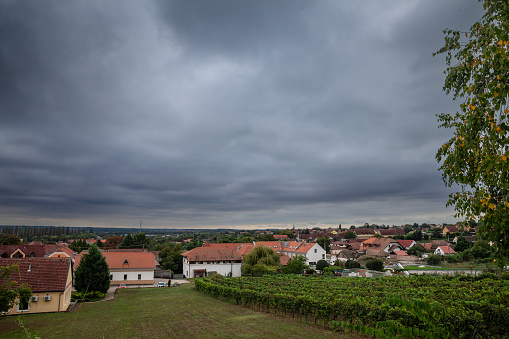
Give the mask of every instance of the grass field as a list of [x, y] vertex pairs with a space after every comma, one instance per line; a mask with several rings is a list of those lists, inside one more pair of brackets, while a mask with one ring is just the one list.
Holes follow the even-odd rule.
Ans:
[[[315, 326], [277, 317], [220, 301], [202, 294], [194, 289], [194, 283], [172, 288], [119, 289], [115, 300], [95, 303], [82, 304], [73, 312], [23, 315], [25, 324], [33, 334], [38, 334], [43, 338], [158, 338], [162, 337], [177, 338], [298, 338], [305, 336], [325, 338], [360, 338], [354, 334], [339, 333]], [[3, 316], [0, 320], [0, 338], [25, 338], [23, 332], [17, 323], [17, 317]]]

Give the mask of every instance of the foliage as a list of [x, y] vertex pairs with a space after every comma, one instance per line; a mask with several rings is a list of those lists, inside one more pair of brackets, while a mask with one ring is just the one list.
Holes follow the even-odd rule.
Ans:
[[82, 292], [73, 291], [71, 295], [71, 300], [72, 302], [76, 301], [81, 302], [91, 302], [103, 300], [105, 298], [106, 294], [98, 291]]
[[262, 234], [256, 237], [256, 241], [275, 241], [273, 234]]
[[492, 247], [485, 241], [477, 241], [473, 246], [471, 250], [472, 255], [477, 259], [482, 259], [490, 257], [492, 253]]
[[20, 302], [28, 303], [32, 294], [30, 287], [26, 284], [19, 284], [20, 276], [19, 271], [19, 267], [16, 263], [12, 265], [0, 267], [0, 314], [7, 311]]
[[463, 236], [460, 236], [457, 240], [455, 247], [454, 245], [454, 250], [457, 252], [461, 252], [466, 250], [472, 247], [473, 245], [470, 241], [466, 240]]
[[384, 270], [384, 263], [382, 260], [378, 259], [374, 259], [372, 260], [368, 260], [370, 261], [366, 262], [366, 268], [370, 270], [378, 271], [383, 272]]
[[275, 273], [278, 269], [280, 265], [280, 254], [276, 253], [270, 248], [261, 245], [255, 247], [249, 254], [244, 257], [242, 268], [242, 275], [261, 275], [269, 273]]
[[160, 259], [161, 266], [166, 270], [170, 270], [176, 273], [182, 273], [183, 269], [183, 259], [182, 255], [183, 249], [179, 243], [170, 247], [167, 247], [160, 251], [159, 255]]
[[89, 246], [84, 238], [80, 240], [76, 240], [72, 242], [69, 246], [70, 249], [77, 253], [81, 253], [84, 250], [88, 248], [89, 248]]
[[310, 277], [295, 275], [276, 275], [272, 276], [231, 278], [214, 281], [207, 278], [195, 280], [196, 288], [203, 293], [257, 309], [266, 310], [284, 315], [290, 313], [302, 319], [314, 318], [316, 322], [338, 329], [345, 324], [370, 328], [368, 335], [373, 336], [376, 329], [380, 329], [378, 337], [462, 338], [483, 337], [503, 337], [509, 335], [509, 281], [502, 278], [493, 279], [490, 274], [482, 278], [417, 275], [407, 277], [399, 276], [361, 279], [357, 278], [338, 278], [326, 276]]
[[315, 274], [316, 271], [315, 270], [311, 268], [307, 268], [305, 271], [306, 275], [311, 275]]
[[143, 233], [136, 233], [134, 236], [129, 233], [122, 239], [122, 241], [119, 246], [119, 248], [123, 249], [138, 248], [147, 248], [150, 243], [150, 241], [148, 237]]
[[357, 234], [354, 231], [350, 230], [346, 232], [343, 237], [345, 239], [353, 239], [357, 238]]
[[97, 246], [92, 245], [88, 253], [83, 255], [79, 264], [75, 271], [74, 285], [76, 290], [79, 292], [85, 292], [98, 291], [103, 293], [107, 292], [110, 286], [110, 275], [108, 266], [104, 257], [98, 250]]
[[428, 265], [432, 265], [434, 266], [439, 265], [442, 260], [442, 258], [440, 255], [436, 254], [430, 254], [426, 259], [426, 261]]
[[123, 239], [119, 247], [119, 248], [124, 249], [126, 249], [133, 248], [135, 243], [134, 240], [133, 235], [132, 237], [131, 233], [128, 233]]
[[423, 235], [421, 230], [417, 230], [412, 233], [411, 234], [411, 240], [419, 241], [423, 239]]
[[318, 243], [329, 255], [330, 251], [330, 238], [326, 235], [317, 238], [316, 243]]
[[17, 235], [13, 234], [4, 234], [0, 240], [0, 244], [3, 245], [19, 245], [21, 244], [21, 240]]
[[360, 268], [362, 267], [360, 263], [354, 260], [348, 260], [347, 262], [346, 260], [345, 267], [347, 269]]
[[422, 254], [426, 252], [424, 248], [422, 246], [418, 245], [414, 245], [414, 246], [407, 250], [407, 254], [410, 255], [412, 255], [420, 257], [422, 256]]
[[324, 268], [331, 266], [330, 265], [327, 261], [322, 259], [323, 260], [319, 260], [316, 264], [316, 269], [323, 272]]
[[302, 274], [307, 267], [306, 262], [306, 257], [299, 255], [290, 260], [286, 266], [282, 268], [282, 273], [285, 274]]
[[480, 21], [473, 24], [468, 33], [449, 29], [445, 30], [445, 45], [436, 54], [445, 53], [447, 66], [444, 89], [448, 94], [452, 92], [454, 99], [464, 98], [456, 114], [444, 113], [437, 115], [442, 127], [454, 129], [454, 135], [437, 151], [436, 160], [441, 162], [442, 178], [447, 186], [459, 184], [462, 191], [450, 194], [447, 205], [454, 205], [457, 212], [455, 216], [464, 218], [467, 224], [478, 219], [482, 220], [478, 226], [478, 231], [483, 239], [493, 242], [496, 255], [502, 265], [503, 259], [509, 257], [509, 240], [506, 236], [509, 232], [509, 111], [508, 107], [509, 87], [509, 3], [505, 0], [483, 0], [485, 12]]
[[404, 229], [405, 234], [407, 234], [413, 231], [413, 229], [412, 225], [406, 225], [405, 224]]
[[439, 228], [433, 228], [431, 232], [432, 232], [431, 237], [434, 239], [441, 239], [443, 238], [443, 234], [441, 229]]
[[108, 237], [105, 242], [104, 247], [109, 248], [118, 248], [122, 242], [124, 237], [117, 235], [109, 237]]

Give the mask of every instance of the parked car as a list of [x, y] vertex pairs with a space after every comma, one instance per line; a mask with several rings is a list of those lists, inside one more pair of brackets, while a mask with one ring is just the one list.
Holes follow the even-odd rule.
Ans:
[[165, 287], [166, 286], [165, 282], [158, 282], [157, 287]]
[[119, 286], [119, 288], [127, 288], [126, 284], [125, 283], [121, 283]]

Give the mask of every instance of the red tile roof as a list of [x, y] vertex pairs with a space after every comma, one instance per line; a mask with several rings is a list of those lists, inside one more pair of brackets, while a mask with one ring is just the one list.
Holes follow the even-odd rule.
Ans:
[[25, 254], [27, 258], [31, 252], [37, 257], [43, 257], [49, 254], [54, 253], [58, 249], [64, 245], [57, 245], [55, 244], [51, 245], [47, 245], [41, 244], [39, 245], [0, 245], [0, 255], [4, 253], [10, 257], [13, 253], [17, 251], [18, 249]]
[[234, 250], [223, 247], [198, 247], [183, 253], [182, 256], [187, 258], [190, 261], [238, 261], [242, 260], [241, 255]]
[[392, 228], [388, 229], [381, 229], [377, 231], [381, 234], [379, 235], [384, 235], [388, 236], [393, 235], [399, 235], [397, 234], [405, 235], [405, 233], [403, 229], [397, 228]]
[[414, 241], [415, 240], [398, 240], [398, 243], [402, 246], [407, 249], [411, 246]]
[[69, 270], [71, 270], [71, 262], [70, 258], [19, 258], [15, 259], [0, 259], [0, 266], [9, 266], [13, 264], [19, 264], [20, 280], [17, 275], [11, 277], [11, 280], [16, 281], [21, 284], [26, 283], [30, 286], [32, 292], [40, 292], [63, 291], [66, 289], [66, 284], [68, 276]]
[[456, 253], [452, 248], [451, 246], [438, 246], [438, 248], [439, 248], [446, 254], [454, 254]]
[[[124, 268], [137, 269], [155, 269], [156, 262], [154, 253], [150, 252], [131, 252], [127, 251], [123, 252], [119, 252], [115, 251], [116, 252], [100, 252], [105, 258], [109, 268], [112, 269], [120, 269]], [[75, 263], [75, 267], [79, 267], [78, 266], [83, 255], [89, 254], [86, 252], [81, 252], [77, 257]], [[129, 266], [123, 266], [127, 259]]]

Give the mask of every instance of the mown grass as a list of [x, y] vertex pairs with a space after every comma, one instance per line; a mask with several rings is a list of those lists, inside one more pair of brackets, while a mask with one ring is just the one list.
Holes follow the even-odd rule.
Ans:
[[[163, 337], [176, 338], [215, 338], [219, 337], [230, 338], [299, 338], [305, 336], [329, 338], [360, 338], [354, 334], [339, 333], [309, 324], [305, 324], [263, 313], [239, 306], [226, 303], [202, 294], [195, 290], [193, 282], [172, 288], [119, 289], [115, 300], [82, 304], [72, 312], [43, 314], [23, 315], [25, 326], [34, 334], [38, 334], [43, 338], [159, 338]], [[0, 338], [25, 338], [15, 316], [2, 316], [0, 320]]]

